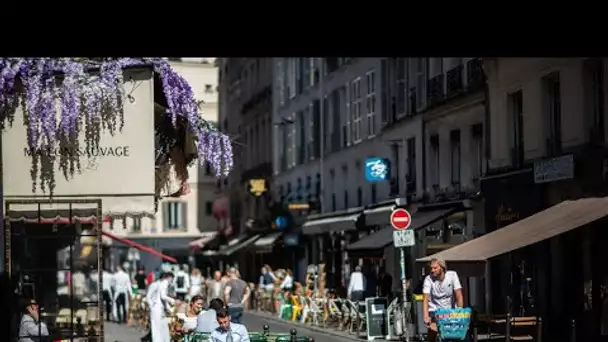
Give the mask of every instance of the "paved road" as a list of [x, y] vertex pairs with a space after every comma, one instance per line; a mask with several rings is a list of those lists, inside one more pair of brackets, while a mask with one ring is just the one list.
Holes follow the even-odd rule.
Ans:
[[[302, 325], [287, 322], [268, 317], [263, 314], [251, 313], [246, 312], [242, 321], [250, 331], [262, 331], [264, 325], [268, 325], [271, 332], [289, 333], [292, 329], [296, 329], [299, 335], [303, 335], [313, 337], [316, 342], [351, 342], [356, 339], [353, 335], [329, 330], [324, 331], [319, 328], [315, 328], [311, 329]], [[105, 333], [105, 342], [139, 342], [144, 332], [136, 328], [109, 322], [106, 322], [104, 327]]]

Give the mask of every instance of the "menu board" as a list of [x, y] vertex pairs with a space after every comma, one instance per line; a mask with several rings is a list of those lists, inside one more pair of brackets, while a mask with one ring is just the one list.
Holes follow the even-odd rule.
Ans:
[[388, 299], [381, 297], [375, 297], [373, 298], [366, 298], [365, 303], [365, 312], [367, 323], [367, 339], [372, 340], [376, 338], [384, 339], [387, 334], [387, 324], [388, 316], [387, 318]]

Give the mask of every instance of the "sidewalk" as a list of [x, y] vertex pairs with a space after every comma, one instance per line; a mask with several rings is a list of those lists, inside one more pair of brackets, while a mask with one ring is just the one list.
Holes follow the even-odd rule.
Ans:
[[117, 324], [112, 322], [104, 322], [104, 342], [139, 342], [142, 336], [146, 335], [141, 329], [130, 326]]
[[289, 321], [278, 318], [275, 314], [271, 314], [266, 312], [261, 312], [253, 310], [248, 310], [245, 314], [263, 318], [269, 321], [273, 321], [291, 325], [312, 331], [321, 333], [336, 337], [347, 339], [355, 341], [360, 341], [365, 340], [365, 334], [358, 336], [354, 334], [351, 334], [347, 331], [341, 331], [331, 328], [327, 328], [321, 327], [314, 325], [297, 322]]

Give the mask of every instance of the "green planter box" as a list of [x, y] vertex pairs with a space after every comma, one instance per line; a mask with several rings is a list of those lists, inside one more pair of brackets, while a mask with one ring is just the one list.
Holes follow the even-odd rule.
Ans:
[[[271, 333], [249, 332], [250, 342], [291, 342], [292, 338], [291, 334], [285, 333]], [[206, 342], [210, 341], [210, 334], [206, 333], [193, 333], [195, 334], [190, 334], [184, 337], [183, 342]], [[303, 336], [297, 336], [296, 341], [299, 342], [310, 342], [309, 337]]]

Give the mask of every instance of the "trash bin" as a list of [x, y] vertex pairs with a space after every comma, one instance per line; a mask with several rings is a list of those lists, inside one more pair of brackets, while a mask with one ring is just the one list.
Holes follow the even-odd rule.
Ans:
[[428, 332], [428, 327], [425, 323], [424, 321], [423, 300], [423, 295], [415, 294], [414, 295], [415, 309], [416, 327], [417, 335], [419, 336], [426, 335]]

